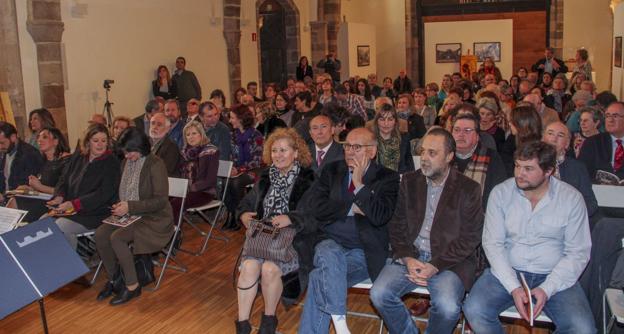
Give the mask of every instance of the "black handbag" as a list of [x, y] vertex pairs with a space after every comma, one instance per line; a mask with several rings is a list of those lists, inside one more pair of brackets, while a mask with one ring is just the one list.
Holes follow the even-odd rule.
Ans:
[[[143, 287], [155, 281], [154, 268], [151, 254], [143, 254], [134, 256], [135, 268], [137, 275], [137, 280], [141, 287]], [[113, 281], [114, 291], [122, 291], [126, 282], [126, 281], [120, 266], [118, 264], [116, 273], [113, 277]]]
[[290, 227], [281, 228], [275, 227], [269, 222], [265, 220], [252, 220], [246, 232], [246, 238], [243, 247], [243, 257], [247, 256], [264, 259], [270, 261], [289, 262], [297, 255], [292, 244], [296, 232], [294, 228]]

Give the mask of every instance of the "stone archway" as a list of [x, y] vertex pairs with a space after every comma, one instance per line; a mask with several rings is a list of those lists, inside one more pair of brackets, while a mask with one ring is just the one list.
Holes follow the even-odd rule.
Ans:
[[[286, 67], [287, 77], [295, 77], [296, 66], [297, 66], [301, 53], [300, 40], [300, 22], [299, 11], [293, 0], [258, 0], [256, 3], [256, 14], [257, 22], [260, 22], [260, 8], [265, 1], [273, 1], [278, 3], [284, 10], [285, 36], [286, 49], [285, 51]], [[261, 56], [261, 49], [260, 30], [257, 25], [257, 33], [258, 39], [257, 43], [258, 53], [258, 63], [262, 65]], [[259, 68], [259, 80], [261, 84], [263, 82], [261, 65]]]

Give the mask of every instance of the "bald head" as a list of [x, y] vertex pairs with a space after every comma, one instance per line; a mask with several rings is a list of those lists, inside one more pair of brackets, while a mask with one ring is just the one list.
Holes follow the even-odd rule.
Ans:
[[357, 128], [352, 130], [351, 130], [347, 136], [344, 146], [345, 161], [352, 170], [357, 164], [367, 165], [376, 156], [377, 150], [377, 144], [375, 134], [371, 131], [365, 128]]
[[565, 154], [570, 144], [571, 134], [568, 128], [563, 122], [557, 121], [558, 122], [553, 122], [547, 125], [543, 133], [542, 141], [554, 146], [556, 148], [558, 157], [562, 157]]

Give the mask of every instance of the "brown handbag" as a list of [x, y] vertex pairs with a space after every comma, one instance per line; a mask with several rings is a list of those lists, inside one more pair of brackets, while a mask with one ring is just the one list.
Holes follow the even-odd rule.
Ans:
[[279, 228], [273, 226], [269, 223], [261, 220], [252, 220], [246, 232], [246, 238], [244, 243], [242, 256], [254, 257], [264, 259], [270, 261], [288, 262], [292, 260], [296, 254], [292, 244], [295, 234], [295, 229], [291, 227]]

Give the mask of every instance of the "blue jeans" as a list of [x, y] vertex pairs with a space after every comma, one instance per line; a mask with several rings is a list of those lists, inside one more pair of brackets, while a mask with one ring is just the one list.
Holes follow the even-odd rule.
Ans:
[[[496, 277], [491, 273], [490, 268], [486, 270], [473, 286], [465, 301], [463, 309], [465, 315], [473, 330], [478, 334], [504, 333], [498, 315], [503, 311], [514, 305], [513, 298]], [[583, 334], [596, 333], [596, 329], [593, 316], [587, 299], [579, 284], [575, 283], [572, 287], [554, 294], [546, 302], [543, 311], [553, 322], [556, 327], [555, 333], [568, 333]], [[530, 288], [534, 288], [543, 283], [548, 275], [523, 272]]]
[[[372, 302], [383, 318], [390, 333], [396, 334], [403, 333], [420, 333], [412, 319], [410, 313], [405, 306], [401, 297], [415, 289], [418, 285], [412, 282], [406, 277], [407, 267], [401, 263], [394, 261], [385, 266], [371, 289], [370, 295]], [[431, 277], [427, 282], [431, 300], [431, 307], [429, 311], [429, 319], [426, 333], [452, 333], [460, 317], [462, 301], [465, 294], [463, 283], [453, 271], [445, 270]]]
[[330, 239], [326, 239], [315, 246], [314, 269], [310, 272], [308, 288], [298, 334], [315, 334], [328, 333], [331, 315], [346, 315], [347, 288], [369, 278], [364, 251], [360, 249], [347, 249]]

